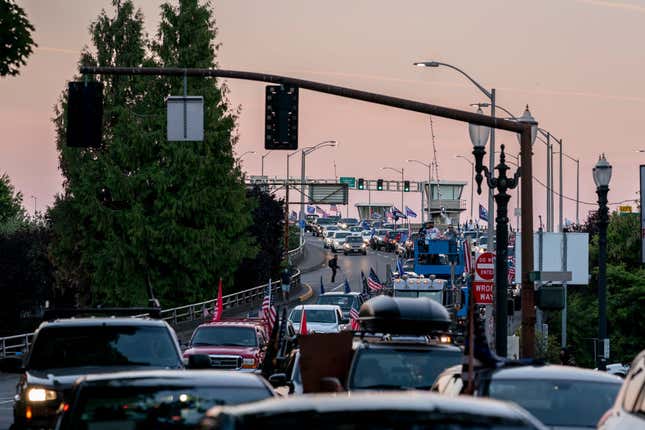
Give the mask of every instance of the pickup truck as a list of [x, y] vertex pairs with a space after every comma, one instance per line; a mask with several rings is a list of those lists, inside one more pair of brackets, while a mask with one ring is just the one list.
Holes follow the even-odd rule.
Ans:
[[253, 372], [257, 370], [264, 360], [269, 335], [263, 320], [258, 318], [246, 318], [244, 319], [232, 319], [206, 323], [197, 327], [193, 333], [187, 350], [183, 354], [184, 359], [188, 359], [192, 355], [209, 355], [212, 369], [231, 370]]

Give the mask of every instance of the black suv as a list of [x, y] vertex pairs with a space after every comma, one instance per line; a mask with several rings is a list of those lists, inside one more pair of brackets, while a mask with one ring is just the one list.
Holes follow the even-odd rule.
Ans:
[[81, 375], [132, 370], [155, 369], [183, 369], [183, 365], [180, 348], [174, 331], [166, 322], [159, 320], [118, 317], [102, 318], [72, 318], [43, 322], [36, 331], [32, 345], [23, 363], [15, 362], [12, 368], [8, 362], [3, 363], [6, 370], [22, 374], [17, 386], [14, 407], [14, 428], [53, 428], [60, 403], [68, 399], [74, 381]]

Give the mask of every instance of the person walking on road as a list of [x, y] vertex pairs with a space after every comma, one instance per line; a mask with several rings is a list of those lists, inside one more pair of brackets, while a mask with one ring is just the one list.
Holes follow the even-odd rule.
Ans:
[[289, 298], [290, 287], [291, 279], [291, 274], [289, 270], [289, 268], [285, 268], [282, 274], [281, 275], [281, 281], [282, 283], [281, 288], [284, 302], [288, 304]]
[[332, 276], [331, 283], [335, 282], [336, 273], [338, 269], [338, 256], [334, 255], [332, 259], [329, 260], [328, 265], [331, 268], [332, 272]]

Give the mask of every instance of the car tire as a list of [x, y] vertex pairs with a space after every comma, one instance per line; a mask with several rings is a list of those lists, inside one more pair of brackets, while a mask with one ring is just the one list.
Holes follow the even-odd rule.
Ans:
[[364, 256], [368, 255], [367, 254], [367, 251], [363, 251], [362, 254]]
[[348, 253], [346, 252], [343, 253], [345, 254], [343, 255], [348, 256]]

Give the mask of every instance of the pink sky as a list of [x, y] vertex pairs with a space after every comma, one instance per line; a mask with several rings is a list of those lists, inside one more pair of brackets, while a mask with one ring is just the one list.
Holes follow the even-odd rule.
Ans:
[[[413, 0], [398, 2], [374, 0], [329, 0], [322, 2], [295, 0], [226, 0], [214, 2], [221, 46], [219, 61], [222, 68], [265, 72], [303, 78], [463, 109], [471, 103], [485, 100], [477, 89], [450, 69], [419, 69], [412, 66], [412, 61], [433, 59], [460, 66], [486, 87], [496, 87], [499, 104], [520, 115], [527, 102], [541, 127], [564, 139], [565, 152], [581, 160], [581, 201], [596, 202], [591, 169], [602, 151], [614, 167], [610, 196], [611, 202], [637, 198], [639, 164], [645, 163], [645, 155], [634, 151], [645, 147], [640, 129], [645, 109], [645, 25], [645, 1], [549, 0], [538, 2], [490, 0], [485, 2]], [[89, 42], [88, 26], [103, 7], [110, 9], [110, 1], [20, 0], [36, 28], [35, 38], [39, 45], [19, 77], [0, 79], [0, 134], [3, 138], [0, 171], [6, 171], [25, 198], [25, 205], [33, 211], [33, 195], [42, 210], [62, 188], [51, 120], [52, 108], [76, 68], [81, 47]], [[428, 172], [420, 165], [406, 163], [407, 159], [431, 160], [433, 152], [427, 116], [305, 91], [301, 91], [300, 146], [309, 146], [330, 138], [340, 142], [339, 148], [320, 150], [308, 158], [308, 176], [333, 177], [335, 160], [338, 176], [397, 178], [394, 172], [380, 171], [381, 166], [404, 167], [410, 179], [424, 180]], [[259, 175], [263, 143], [264, 92], [260, 83], [229, 81], [231, 102], [243, 108], [239, 123], [240, 140], [235, 152], [256, 151], [241, 162], [248, 175]], [[440, 179], [469, 181], [470, 166], [454, 154], [470, 155], [471, 147], [466, 124], [434, 118]], [[156, 29], [159, 0], [139, 0], [150, 34]], [[285, 154], [275, 153], [266, 158], [265, 174], [285, 175]], [[575, 164], [565, 159], [564, 194], [575, 198]], [[535, 149], [534, 173], [543, 182], [545, 175], [545, 146], [538, 142]], [[536, 215], [544, 213], [544, 188], [534, 182]], [[518, 152], [516, 138], [508, 133], [498, 133], [498, 143], [506, 143], [510, 153]], [[372, 194], [373, 201], [399, 202], [398, 193]], [[405, 201], [415, 210], [419, 210], [419, 194], [408, 194]], [[575, 219], [575, 204], [565, 200], [565, 218]], [[367, 192], [354, 192], [350, 203], [367, 200]], [[580, 204], [581, 220], [595, 206]], [[299, 158], [292, 157], [291, 172], [299, 172]], [[469, 200], [469, 188], [465, 188], [464, 199]]]

